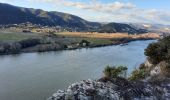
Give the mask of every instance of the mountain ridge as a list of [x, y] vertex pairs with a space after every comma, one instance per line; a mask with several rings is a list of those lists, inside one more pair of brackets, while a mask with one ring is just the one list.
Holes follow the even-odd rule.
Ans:
[[21, 7], [10, 5], [11, 4], [0, 3], [0, 14], [1, 12], [0, 19], [0, 25], [15, 24], [17, 24], [29, 22], [33, 24], [36, 24], [44, 26], [58, 26], [70, 28], [73, 30], [84, 31], [91, 31], [109, 33], [114, 33], [118, 32], [129, 33], [133, 34], [136, 33], [147, 33], [148, 31], [144, 29], [136, 29], [128, 24], [119, 23], [111, 22], [113, 23], [104, 24], [97, 22], [91, 22], [84, 19], [80, 17], [70, 14], [60, 12], [56, 11], [45, 11], [40, 9], [28, 8]]
[[34, 24], [38, 24], [50, 26], [55, 26], [57, 25], [65, 27], [84, 27], [88, 28], [89, 27], [93, 27], [93, 24], [97, 26], [101, 24], [94, 22], [90, 22], [83, 19], [74, 15], [63, 13], [55, 11], [46, 11], [39, 9], [29, 8], [19, 7], [8, 4], [0, 3], [0, 14], [1, 12], [0, 19], [0, 24], [17, 24], [26, 22], [30, 22]]

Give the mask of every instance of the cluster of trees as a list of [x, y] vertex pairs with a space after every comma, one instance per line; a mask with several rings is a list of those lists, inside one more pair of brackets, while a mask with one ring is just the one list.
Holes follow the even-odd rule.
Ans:
[[41, 40], [39, 39], [28, 39], [20, 41], [17, 43], [21, 45], [21, 48], [25, 48], [34, 46], [40, 44], [41, 44]]
[[18, 53], [20, 51], [21, 47], [22, 46], [18, 43], [1, 43], [0, 46], [0, 54], [14, 53]]
[[39, 52], [47, 51], [56, 50], [60, 49], [60, 44], [57, 43], [54, 39], [46, 37], [42, 38], [32, 38], [19, 41], [15, 42], [0, 42], [0, 54], [12, 54], [19, 53], [24, 49], [32, 47], [35, 47], [36, 45], [36, 50]]
[[29, 47], [31, 47], [37, 45], [41, 43], [40, 40], [41, 39], [28, 39], [24, 40], [16, 42], [12, 42], [0, 43], [0, 54], [5, 54], [14, 53], [18, 53], [23, 49]]
[[164, 61], [170, 64], [170, 36], [166, 37], [162, 39], [161, 38], [158, 42], [150, 44], [145, 50], [145, 55], [148, 56], [148, 57], [151, 62], [151, 63], [156, 64], [161, 63], [159, 62]]

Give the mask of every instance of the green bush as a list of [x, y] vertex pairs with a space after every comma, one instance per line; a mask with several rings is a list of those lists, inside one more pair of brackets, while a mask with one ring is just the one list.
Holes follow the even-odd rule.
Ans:
[[153, 64], [157, 64], [161, 62], [162, 61], [166, 61], [168, 64], [170, 61], [170, 36], [166, 37], [162, 39], [161, 38], [158, 42], [150, 44], [145, 50], [145, 55], [149, 57], [149, 59]]
[[111, 78], [115, 78], [121, 76], [122, 77], [126, 77], [127, 67], [125, 66], [117, 66], [119, 67], [113, 66], [107, 66], [104, 70], [105, 77]]
[[81, 40], [80, 44], [82, 47], [84, 42], [85, 43], [87, 47], [88, 46], [90, 45], [90, 42], [86, 40], [82, 39], [84, 40]]
[[147, 74], [145, 70], [143, 69], [138, 69], [140, 70], [135, 70], [132, 72], [130, 78], [129, 76], [129, 80], [135, 80], [144, 79], [145, 78]]

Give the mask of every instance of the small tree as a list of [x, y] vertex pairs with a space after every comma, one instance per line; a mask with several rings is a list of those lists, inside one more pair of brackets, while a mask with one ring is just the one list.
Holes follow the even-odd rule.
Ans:
[[127, 67], [125, 66], [116, 66], [118, 67], [114, 66], [107, 66], [104, 71], [105, 77], [111, 78], [122, 77], [126, 77]]

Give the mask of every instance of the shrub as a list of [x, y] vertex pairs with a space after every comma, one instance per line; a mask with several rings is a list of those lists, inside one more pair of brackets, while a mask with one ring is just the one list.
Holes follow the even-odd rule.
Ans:
[[162, 61], [166, 61], [168, 64], [170, 61], [170, 36], [166, 37], [160, 40], [156, 43], [153, 43], [148, 46], [145, 50], [145, 55], [149, 57], [149, 59], [153, 64], [157, 64], [161, 62]]
[[90, 45], [90, 42], [86, 40], [82, 39], [84, 40], [81, 40], [80, 44], [82, 47], [84, 42], [85, 43], [87, 47], [88, 46]]
[[145, 70], [143, 69], [138, 69], [140, 70], [135, 70], [132, 72], [130, 78], [129, 76], [129, 80], [135, 80], [144, 79], [145, 78], [147, 74]]
[[13, 43], [1, 43], [0, 46], [0, 54], [4, 54], [13, 53], [19, 53], [21, 49], [21, 45], [19, 43], [15, 42]]
[[19, 44], [20, 44], [22, 48], [25, 48], [34, 46], [38, 44], [40, 44], [40, 39], [28, 39], [20, 41], [19, 40]]
[[111, 78], [115, 78], [121, 76], [122, 77], [126, 77], [127, 67], [125, 66], [117, 66], [119, 67], [113, 66], [107, 66], [104, 70], [105, 77]]

